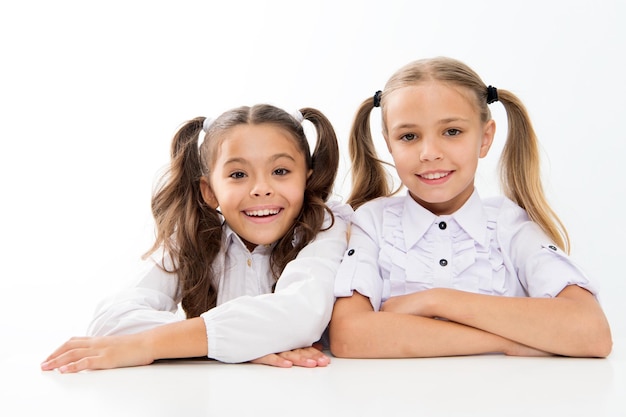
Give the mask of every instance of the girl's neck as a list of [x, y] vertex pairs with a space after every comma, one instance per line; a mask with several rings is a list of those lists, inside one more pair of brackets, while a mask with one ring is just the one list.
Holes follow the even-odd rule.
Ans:
[[423, 200], [416, 196], [411, 192], [409, 190], [409, 194], [413, 200], [432, 213], [438, 216], [445, 215], [451, 215], [460, 209], [470, 198], [474, 191], [474, 186], [470, 187], [461, 194], [450, 200], [439, 203], [431, 203]]

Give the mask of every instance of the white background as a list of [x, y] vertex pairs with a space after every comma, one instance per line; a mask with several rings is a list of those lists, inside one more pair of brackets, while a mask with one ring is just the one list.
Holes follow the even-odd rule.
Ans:
[[[394, 70], [414, 59], [442, 55], [460, 58], [477, 71], [486, 83], [515, 92], [527, 106], [542, 144], [545, 187], [550, 201], [570, 230], [573, 257], [602, 287], [601, 299], [616, 336], [626, 336], [626, 280], [624, 276], [624, 189], [626, 89], [623, 65], [626, 46], [626, 5], [622, 0], [522, 1], [338, 1], [117, 1], [27, 1], [0, 3], [0, 178], [2, 201], [0, 208], [0, 288], [4, 309], [0, 318], [1, 350], [36, 349], [43, 357], [66, 338], [83, 334], [98, 299], [126, 284], [135, 263], [152, 242], [151, 193], [158, 172], [168, 163], [170, 139], [181, 123], [196, 116], [215, 116], [235, 106], [267, 102], [287, 108], [318, 107], [332, 120], [340, 137], [343, 163], [337, 186], [338, 197], [346, 197], [349, 181], [346, 136], [358, 103], [382, 87]], [[483, 196], [498, 192], [495, 166], [506, 130], [506, 120], [500, 104], [491, 105], [498, 125], [497, 144], [480, 166], [476, 184]]]

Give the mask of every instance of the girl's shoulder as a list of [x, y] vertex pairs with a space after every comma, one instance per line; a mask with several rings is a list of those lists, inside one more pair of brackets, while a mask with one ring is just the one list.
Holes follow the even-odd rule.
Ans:
[[491, 225], [490, 227], [497, 231], [498, 240], [503, 244], [514, 240], [530, 242], [544, 242], [547, 246], [551, 241], [539, 225], [530, 218], [525, 210], [513, 201], [503, 196], [490, 198], [484, 200], [484, 207], [487, 214], [488, 221]]
[[489, 220], [496, 222], [500, 225], [508, 224], [508, 225], [524, 223], [530, 221], [526, 211], [516, 203], [504, 196], [496, 196], [483, 199], [483, 205]]
[[[354, 213], [354, 211], [350, 205], [336, 200], [329, 200], [326, 204], [332, 212], [334, 216], [339, 218], [347, 222], [350, 221]], [[329, 215], [327, 212], [326, 215], [327, 220], [329, 219]]]
[[363, 204], [355, 210], [355, 213], [381, 213], [386, 211], [404, 207], [405, 201], [408, 196], [391, 196], [387, 197], [379, 197], [375, 199], [369, 201]]
[[401, 221], [407, 203], [406, 199], [411, 197], [403, 196], [393, 196], [389, 197], [380, 197], [369, 201], [363, 204], [356, 209], [352, 218], [352, 224], [356, 224], [374, 234], [381, 233], [382, 228], [386, 225], [395, 228]]

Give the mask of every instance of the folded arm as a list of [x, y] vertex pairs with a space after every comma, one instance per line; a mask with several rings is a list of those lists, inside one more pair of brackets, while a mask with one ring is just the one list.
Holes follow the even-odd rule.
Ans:
[[568, 285], [555, 298], [517, 297], [507, 297], [478, 294], [450, 289], [438, 288], [392, 298], [383, 305], [382, 310], [399, 312], [422, 317], [438, 317], [486, 331], [537, 349], [559, 355], [587, 357], [605, 357], [610, 353], [612, 346], [611, 334], [608, 322], [596, 298], [586, 290], [574, 285]]
[[368, 298], [355, 291], [352, 296], [337, 299], [330, 324], [331, 351], [336, 357], [370, 358], [430, 357], [468, 355], [499, 352], [511, 355], [528, 356], [541, 356], [547, 353], [523, 345], [494, 334], [458, 323], [410, 314], [387, 311], [374, 311]]

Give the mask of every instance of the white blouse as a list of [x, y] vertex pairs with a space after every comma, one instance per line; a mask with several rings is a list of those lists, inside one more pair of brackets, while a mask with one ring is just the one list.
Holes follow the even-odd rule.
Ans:
[[369, 298], [374, 310], [378, 311], [384, 301], [391, 297], [437, 287], [450, 288], [477, 293], [510, 296], [555, 297], [567, 285], [576, 284], [596, 294], [596, 289], [582, 270], [560, 249], [556, 247], [538, 225], [530, 220], [524, 210], [505, 197], [495, 197], [483, 200], [475, 190], [469, 200], [454, 214], [437, 216], [416, 203], [409, 195], [377, 199], [364, 204], [356, 210], [353, 217], [349, 244], [335, 282], [335, 297], [350, 296], [354, 290]]
[[[334, 301], [333, 282], [347, 244], [347, 233], [352, 210], [347, 204], [329, 204], [335, 216], [335, 223], [331, 229], [320, 232], [313, 241], [301, 250], [295, 259], [288, 263], [276, 285], [275, 292], [270, 292], [274, 282], [269, 265], [270, 246], [258, 246], [251, 252], [228, 226], [224, 225], [223, 248], [212, 265], [216, 270], [218, 294], [217, 306], [202, 314], [206, 327], [208, 342], [208, 357], [224, 362], [245, 362], [265, 355], [308, 346], [319, 340], [329, 322]], [[184, 320], [185, 316], [180, 305], [177, 274], [165, 272], [160, 266], [162, 252], [145, 261], [134, 286], [103, 300], [99, 305], [88, 330], [89, 335], [106, 335], [135, 333], [168, 323]], [[324, 227], [330, 225], [330, 217], [326, 215]]]

